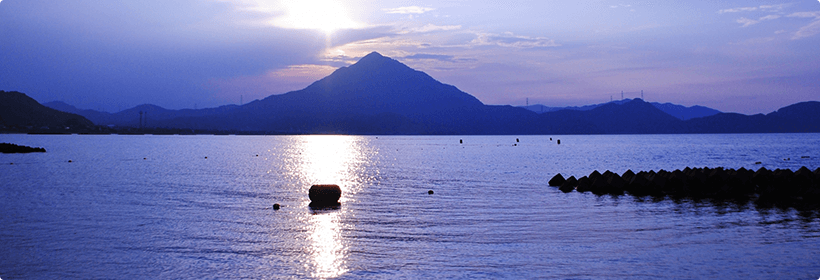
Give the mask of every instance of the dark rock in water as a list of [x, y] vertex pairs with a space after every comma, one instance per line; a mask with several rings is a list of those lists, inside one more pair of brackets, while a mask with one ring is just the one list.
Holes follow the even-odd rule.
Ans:
[[570, 176], [558, 189], [564, 192], [570, 192], [576, 188], [578, 184], [578, 180], [573, 176]]
[[550, 186], [559, 186], [563, 185], [566, 180], [565, 179], [559, 172], [557, 175], [556, 175], [548, 182]]
[[8, 143], [0, 143], [0, 152], [3, 153], [24, 153], [41, 152], [45, 152], [47, 151], [43, 148], [37, 147], [32, 147], [19, 145]]
[[310, 206], [330, 206], [339, 205], [338, 201], [341, 196], [341, 190], [339, 186], [332, 184], [326, 185], [313, 185], [309, 190], [309, 197], [311, 201]]

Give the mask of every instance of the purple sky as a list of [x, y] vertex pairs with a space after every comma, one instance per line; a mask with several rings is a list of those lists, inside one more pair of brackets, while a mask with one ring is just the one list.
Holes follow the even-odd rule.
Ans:
[[173, 109], [235, 104], [300, 89], [374, 50], [424, 72], [445, 83], [451, 84], [489, 104], [523, 105], [528, 97], [530, 103], [551, 106], [577, 106], [619, 99], [622, 90], [627, 98], [639, 97], [642, 89], [647, 101], [707, 106], [723, 111], [748, 114], [767, 113], [789, 104], [820, 99], [820, 1], [612, 1], [608, 0], [536, 1], [474, 1], [452, 0], [422, 1], [309, 0], [293, 1], [234, 0], [124, 1], [0, 0], [0, 90], [24, 92], [41, 102], [60, 100], [84, 108], [117, 112], [146, 102]]

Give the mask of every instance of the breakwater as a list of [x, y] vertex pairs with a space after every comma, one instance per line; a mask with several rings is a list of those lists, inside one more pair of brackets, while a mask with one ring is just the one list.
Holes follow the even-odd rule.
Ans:
[[724, 198], [754, 197], [759, 200], [780, 201], [800, 201], [816, 205], [820, 205], [820, 167], [813, 171], [804, 166], [796, 171], [785, 169], [769, 170], [765, 168], [761, 168], [756, 171], [743, 168], [736, 169], [714, 168], [686, 168], [682, 170], [666, 171], [667, 170], [634, 172], [629, 169], [621, 175], [608, 171], [601, 173], [597, 170], [586, 176], [578, 178], [572, 176], [565, 179], [560, 173], [554, 176], [549, 182], [550, 186], [558, 187], [562, 192], [591, 192], [597, 194], [611, 194], [618, 195], [626, 193], [637, 196], [678, 196]]

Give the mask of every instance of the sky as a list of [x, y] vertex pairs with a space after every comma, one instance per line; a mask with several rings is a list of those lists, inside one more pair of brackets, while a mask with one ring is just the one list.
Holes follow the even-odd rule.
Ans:
[[770, 1], [550, 0], [532, 1], [487, 1], [445, 0], [428, 1], [314, 0], [286, 1], [246, 0], [143, 0], [139, 1], [55, 0], [0, 0], [0, 90], [24, 92], [40, 102], [63, 101], [80, 108], [114, 112], [149, 103], [172, 109], [213, 107], [240, 103], [300, 89], [375, 50], [425, 73], [442, 82], [455, 86], [489, 105], [520, 105], [575, 106], [607, 102], [614, 99], [642, 97], [649, 102], [670, 102], [687, 106], [702, 105], [723, 111], [747, 114], [768, 113], [794, 103], [820, 99], [820, 0]]

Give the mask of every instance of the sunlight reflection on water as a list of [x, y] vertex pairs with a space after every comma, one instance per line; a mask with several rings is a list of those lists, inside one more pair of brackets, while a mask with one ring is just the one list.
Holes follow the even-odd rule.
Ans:
[[[357, 171], [360, 158], [363, 154], [357, 137], [351, 136], [313, 136], [300, 138], [296, 143], [299, 157], [298, 165], [290, 167], [299, 173], [305, 183], [304, 192], [307, 193], [309, 186], [315, 184], [338, 184], [342, 189], [341, 203], [349, 201], [356, 192], [356, 184], [362, 181]], [[333, 278], [341, 275], [348, 271], [345, 265], [349, 249], [341, 242], [341, 235], [340, 218], [345, 213], [337, 209], [312, 210], [307, 220], [310, 245], [309, 252], [312, 262], [307, 264], [313, 278]]]
[[348, 249], [341, 243], [339, 219], [340, 214], [337, 210], [332, 212], [324, 213], [317, 212], [310, 216], [310, 239], [311, 243], [310, 252], [313, 261], [312, 266], [312, 276], [318, 278], [332, 278], [337, 277], [343, 274], [348, 270], [345, 265]]

